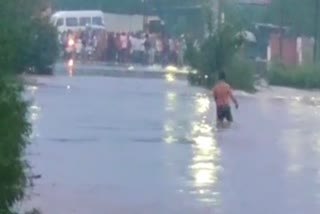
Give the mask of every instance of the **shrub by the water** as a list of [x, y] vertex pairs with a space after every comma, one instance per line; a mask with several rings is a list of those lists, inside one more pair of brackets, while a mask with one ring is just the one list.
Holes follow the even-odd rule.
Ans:
[[25, 160], [23, 159], [26, 146], [28, 142], [28, 138], [30, 131], [30, 125], [28, 122], [27, 115], [28, 107], [22, 96], [22, 85], [12, 78], [6, 78], [0, 75], [0, 137], [1, 135], [0, 144], [0, 214], [8, 214], [15, 213], [11, 209], [15, 203], [23, 198], [25, 189], [28, 179], [26, 169], [27, 166]]
[[298, 66], [292, 67], [288, 67], [281, 65], [275, 65], [271, 67], [271, 68], [268, 72], [268, 73], [267, 77], [270, 85], [281, 86], [291, 87], [305, 89], [320, 89], [320, 70], [318, 66], [312, 65]]
[[254, 87], [254, 67], [251, 63], [240, 57], [238, 53], [244, 41], [242, 37], [237, 35], [237, 31], [230, 25], [223, 25], [221, 30], [210, 36], [204, 40], [199, 50], [195, 49], [192, 45], [192, 43], [188, 43], [186, 54], [185, 56], [186, 60], [193, 69], [197, 70], [197, 72], [189, 72], [189, 82], [193, 85], [203, 86], [209, 88], [213, 86], [217, 79], [218, 72], [224, 70], [227, 76], [227, 80], [234, 88], [244, 90], [252, 91]]
[[34, 35], [36, 35], [31, 41], [31, 45], [28, 57], [28, 66], [33, 68], [34, 72], [38, 74], [51, 74], [53, 71], [52, 65], [54, 64], [59, 54], [58, 45], [58, 39], [57, 41], [58, 36], [55, 27], [48, 24], [50, 22], [46, 19], [35, 19], [33, 21], [32, 30]]
[[254, 62], [253, 62], [236, 57], [235, 57], [228, 67], [227, 68], [226, 72], [227, 78], [228, 83], [234, 88], [251, 92], [255, 90], [254, 86], [255, 84], [255, 69]]
[[22, 84], [17, 80], [19, 75], [31, 67], [41, 73], [51, 65], [56, 60], [57, 50], [56, 33], [54, 28], [49, 24], [49, 19], [42, 16], [41, 11], [48, 0], [30, 0], [26, 1], [16, 0], [1, 0], [0, 13], [0, 113], [0, 214], [17, 214], [13, 208], [19, 201], [23, 199], [28, 182], [31, 179], [29, 175], [29, 169], [25, 155], [25, 149], [27, 145], [31, 127], [28, 121], [28, 106], [23, 97], [23, 89]]

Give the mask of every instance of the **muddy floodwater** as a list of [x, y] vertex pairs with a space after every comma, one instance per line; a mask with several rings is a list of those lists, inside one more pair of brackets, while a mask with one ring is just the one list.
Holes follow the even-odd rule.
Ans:
[[31, 199], [25, 202], [24, 207], [35, 207], [47, 214], [295, 214], [316, 214], [320, 212], [320, 92], [308, 92], [279, 88], [270, 88], [253, 95], [236, 91], [240, 104], [240, 110], [234, 110], [235, 123], [229, 128], [216, 130], [215, 125], [215, 107], [207, 91], [189, 86], [186, 82], [161, 79], [116, 78], [97, 76], [54, 77], [37, 77], [39, 85], [28, 88], [28, 95], [33, 102], [30, 108], [34, 130], [32, 136], [33, 144], [29, 147], [28, 156], [36, 174], [42, 174], [41, 179], [36, 180], [34, 188], [30, 193]]

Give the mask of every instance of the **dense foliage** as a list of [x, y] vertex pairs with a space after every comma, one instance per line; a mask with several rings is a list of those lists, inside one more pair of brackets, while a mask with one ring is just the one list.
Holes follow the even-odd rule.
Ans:
[[[276, 24], [281, 24], [293, 27], [296, 31], [311, 35], [314, 31], [315, 9], [315, 4], [316, 0], [273, 0], [269, 6], [249, 4], [238, 4], [238, 0], [222, 0], [224, 10], [229, 10], [229, 15], [236, 17], [234, 20], [249, 24], [253, 22], [266, 22]], [[161, 10], [176, 7], [180, 8], [201, 5], [209, 7], [207, 8], [212, 8], [212, 0], [123, 0], [119, 1], [111, 0], [93, 0], [89, 1], [85, 0], [55, 0], [55, 7], [58, 9], [100, 9], [109, 12], [138, 13], [145, 12], [146, 8], [145, 5], [149, 9]]]
[[15, 213], [11, 209], [15, 202], [22, 199], [24, 195], [24, 191], [28, 180], [26, 172], [26, 163], [23, 159], [24, 154], [24, 150], [27, 144], [27, 140], [30, 130], [30, 126], [26, 117], [27, 115], [27, 104], [21, 96], [22, 89], [21, 85], [11, 78], [1, 76], [0, 77], [0, 134], [1, 138], [0, 145], [0, 214], [8, 214]]
[[10, 0], [6, 1], [0, 1], [0, 101], [0, 134], [1, 138], [0, 143], [0, 214], [14, 214], [13, 205], [24, 197], [25, 189], [29, 181], [28, 166], [25, 160], [25, 149], [27, 145], [30, 131], [30, 125], [28, 121], [28, 106], [22, 95], [23, 91], [22, 85], [18, 80], [17, 75], [31, 67], [36, 68], [40, 73], [46, 67], [54, 62], [56, 54], [55, 31], [49, 24], [48, 20], [43, 19], [40, 12], [44, 9], [46, 1], [42, 0], [30, 0], [26, 1], [16, 0]]
[[[57, 54], [57, 47], [55, 29], [49, 25], [49, 20], [45, 20], [41, 18], [41, 11], [44, 6], [43, 0], [31, 0], [27, 1], [11, 0], [9, 1], [0, 1], [0, 48], [0, 64], [1, 72], [20, 73], [24, 71], [29, 67], [36, 67], [39, 72], [42, 72], [40, 64], [43, 63], [47, 63], [51, 64], [55, 61]], [[40, 61], [45, 58], [45, 61], [41, 62]]]
[[161, 17], [166, 24], [166, 30], [170, 33], [174, 35], [179, 35], [187, 33], [194, 33], [203, 32], [203, 28], [201, 25], [203, 22], [201, 15], [202, 8], [196, 7], [202, 4], [204, 8], [205, 7], [204, 3], [210, 0], [123, 0], [119, 1], [111, 0], [90, 0], [92, 1], [84, 0], [55, 0], [55, 9], [60, 10], [83, 10], [96, 9], [111, 13], [138, 14], [142, 14], [157, 15]]
[[286, 67], [282, 65], [274, 65], [270, 70], [268, 73], [268, 78], [269, 84], [277, 86], [284, 86], [305, 89], [320, 89], [320, 75], [319, 68], [313, 65], [303, 66], [290, 67]]
[[59, 54], [58, 41], [57, 39], [58, 37], [56, 30], [54, 27], [48, 24], [49, 23], [47, 19], [35, 19], [32, 23], [32, 39], [30, 43], [30, 51], [28, 52], [27, 59], [28, 67], [33, 68], [33, 71], [40, 74], [50, 74], [52, 71], [52, 66], [55, 62]]
[[315, 29], [316, 9], [315, 4], [316, 6], [316, 0], [274, 0], [270, 6], [266, 15], [266, 21], [268, 21], [275, 24], [289, 26], [293, 28], [297, 32], [302, 34], [313, 35]]
[[254, 81], [254, 69], [251, 63], [244, 60], [239, 52], [244, 42], [243, 38], [240, 33], [239, 35], [233, 26], [225, 24], [226, 25], [222, 25], [221, 29], [204, 40], [199, 48], [194, 47], [193, 43], [189, 43], [185, 57], [190, 66], [197, 71], [189, 73], [189, 79], [192, 84], [196, 84], [211, 88], [216, 80], [218, 72], [222, 71], [226, 72], [228, 80], [234, 88], [246, 90], [252, 90]]
[[200, 3], [207, 0], [123, 0], [119, 1], [111, 0], [90, 0], [92, 1], [84, 0], [55, 0], [55, 7], [59, 9], [69, 10], [82, 9], [99, 9], [108, 12], [134, 13], [140, 13], [145, 12], [146, 8], [150, 10], [162, 8], [179, 7], [187, 5], [192, 5]]

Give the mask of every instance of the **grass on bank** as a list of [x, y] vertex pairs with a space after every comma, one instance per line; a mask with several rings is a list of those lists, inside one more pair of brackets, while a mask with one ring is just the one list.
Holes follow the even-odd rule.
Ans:
[[275, 65], [271, 67], [272, 68], [268, 71], [267, 78], [267, 79], [270, 85], [290, 87], [302, 89], [320, 89], [320, 68], [319, 66], [311, 65], [297, 66], [293, 67], [288, 67], [279, 65]]

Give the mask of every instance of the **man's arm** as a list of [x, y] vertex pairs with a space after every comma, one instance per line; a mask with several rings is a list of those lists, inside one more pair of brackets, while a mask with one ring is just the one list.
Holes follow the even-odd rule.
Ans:
[[239, 104], [233, 93], [231, 87], [230, 90], [230, 97], [234, 104], [237, 110], [239, 108]]

